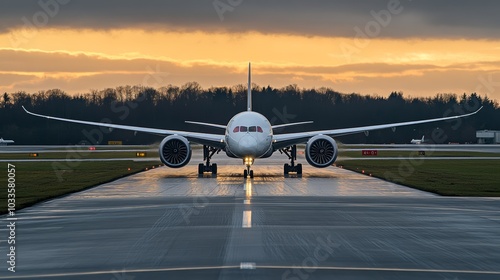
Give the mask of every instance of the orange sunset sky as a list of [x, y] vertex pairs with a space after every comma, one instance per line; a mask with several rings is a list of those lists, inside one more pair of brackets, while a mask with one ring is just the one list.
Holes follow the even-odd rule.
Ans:
[[385, 97], [392, 91], [402, 91], [407, 96], [433, 96], [437, 93], [476, 93], [500, 100], [500, 18], [497, 14], [500, 9], [500, 1], [411, 1], [407, 0], [323, 1], [265, 1], [235, 0], [185, 1], [73, 0], [48, 0], [34, 1], [21, 0], [17, 1], [2, 1], [0, 12], [0, 92], [26, 91], [30, 93], [53, 88], [59, 88], [71, 94], [124, 85], [141, 85], [159, 87], [170, 84], [180, 86], [189, 81], [197, 81], [204, 87], [245, 84], [247, 62], [253, 62], [253, 82], [261, 86], [281, 87], [292, 84], [308, 88], [328, 87], [344, 93], [378, 94]]

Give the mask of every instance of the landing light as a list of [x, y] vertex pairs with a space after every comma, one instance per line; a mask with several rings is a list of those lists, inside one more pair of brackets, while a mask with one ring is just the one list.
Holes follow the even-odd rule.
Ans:
[[244, 163], [247, 165], [249, 165], [253, 164], [253, 158], [249, 157], [245, 157], [244, 159]]

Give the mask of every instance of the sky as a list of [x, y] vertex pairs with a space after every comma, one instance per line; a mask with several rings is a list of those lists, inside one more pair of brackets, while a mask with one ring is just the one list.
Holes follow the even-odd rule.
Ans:
[[180, 86], [188, 82], [198, 82], [202, 87], [229, 86], [246, 83], [248, 62], [252, 63], [252, 81], [259, 86], [283, 87], [294, 83], [302, 88], [328, 87], [343, 93], [356, 93], [386, 96], [395, 91], [402, 91], [405, 96], [420, 97], [433, 96], [438, 93], [476, 93], [500, 100], [500, 1], [430, 0], [312, 0], [308, 1], [290, 0], [265, 1], [261, 0], [152, 0], [141, 1], [121, 0], [17, 0], [0, 2], [0, 92], [26, 91], [30, 93], [56, 88], [74, 94], [126, 85], [140, 85], [158, 87], [170, 84]]

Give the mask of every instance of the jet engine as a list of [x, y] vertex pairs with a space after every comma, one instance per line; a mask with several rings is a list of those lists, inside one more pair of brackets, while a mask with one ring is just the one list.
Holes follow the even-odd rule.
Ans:
[[330, 137], [323, 135], [318, 135], [313, 137], [307, 142], [305, 150], [305, 156], [308, 163], [313, 166], [318, 168], [322, 168], [327, 167], [333, 164], [337, 157], [338, 149], [335, 140]]
[[189, 141], [184, 137], [176, 135], [172, 135], [163, 139], [159, 147], [159, 153], [161, 161], [167, 166], [173, 168], [179, 168], [184, 166], [190, 162], [192, 152], [190, 146]]

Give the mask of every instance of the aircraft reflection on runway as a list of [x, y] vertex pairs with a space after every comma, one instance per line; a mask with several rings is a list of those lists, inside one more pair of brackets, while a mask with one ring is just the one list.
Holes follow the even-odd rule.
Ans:
[[243, 182], [244, 187], [245, 197], [244, 201], [245, 209], [243, 212], [242, 221], [242, 227], [245, 228], [251, 228], [252, 226], [252, 211], [250, 207], [252, 195], [253, 187], [253, 179], [249, 179], [251, 180], [245, 180], [244, 184]]
[[[253, 186], [253, 180], [248, 180], [244, 182], [244, 187], [245, 195], [246, 201], [245, 199], [245, 204], [249, 204], [252, 196]], [[248, 199], [248, 203], [246, 202]]]

